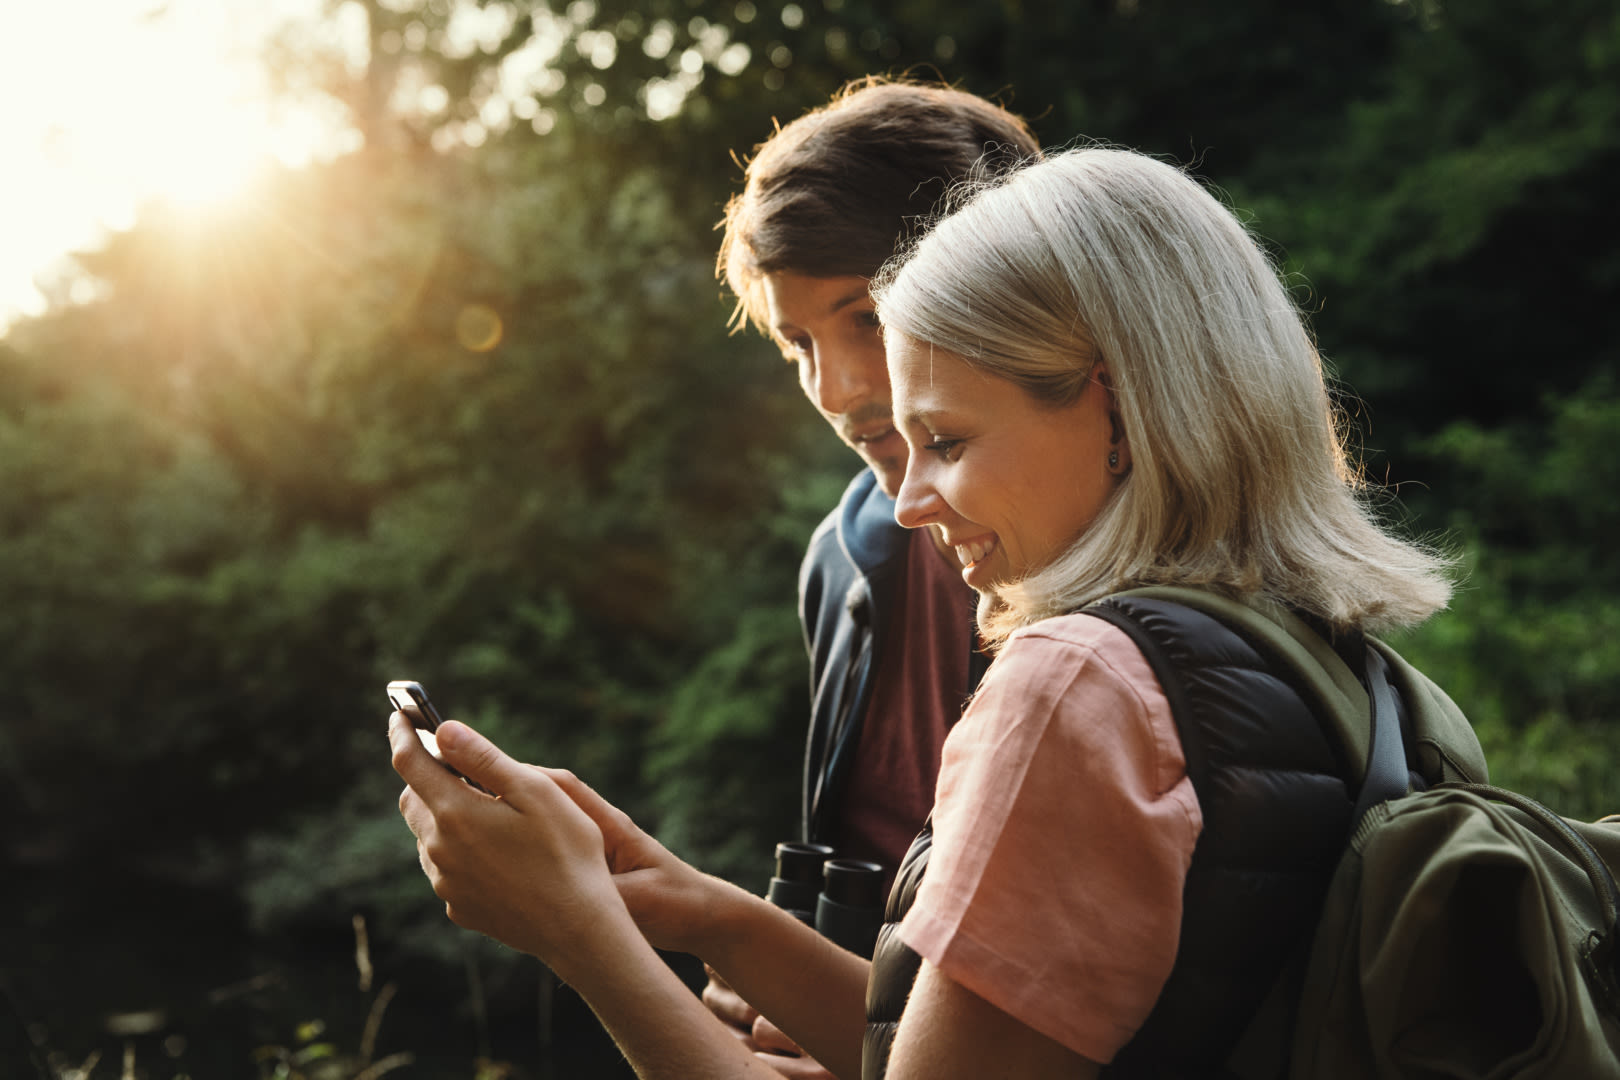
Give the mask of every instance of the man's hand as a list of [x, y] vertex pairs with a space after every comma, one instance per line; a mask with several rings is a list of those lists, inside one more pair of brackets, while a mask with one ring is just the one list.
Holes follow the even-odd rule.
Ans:
[[751, 1006], [726, 983], [711, 966], [705, 965], [708, 981], [701, 994], [701, 1000], [710, 1011], [727, 1025], [750, 1050], [759, 1050], [752, 1037], [754, 1021], [759, 1017], [758, 1011]]
[[708, 971], [709, 981], [702, 993], [703, 1003], [732, 1030], [747, 1047], [755, 1052], [757, 1058], [790, 1080], [838, 1080], [831, 1073], [804, 1052], [777, 1027], [740, 997], [711, 967]]

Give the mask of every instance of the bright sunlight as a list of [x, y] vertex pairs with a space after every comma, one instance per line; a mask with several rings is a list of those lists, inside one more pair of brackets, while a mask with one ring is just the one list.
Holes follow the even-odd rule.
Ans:
[[315, 18], [322, 0], [101, 0], [73, 4], [7, 1], [8, 29], [0, 44], [0, 141], [7, 161], [0, 177], [0, 334], [16, 318], [44, 311], [47, 290], [73, 299], [84, 289], [63, 271], [66, 253], [97, 245], [105, 232], [129, 226], [141, 204], [159, 200], [198, 214], [230, 203], [270, 163], [296, 167], [353, 149], [358, 136], [347, 128], [336, 105], [272, 100], [259, 52], [268, 35], [288, 20]]

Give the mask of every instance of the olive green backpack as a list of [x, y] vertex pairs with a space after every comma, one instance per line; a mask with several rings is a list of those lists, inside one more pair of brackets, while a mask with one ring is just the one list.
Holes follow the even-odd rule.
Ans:
[[[1314, 934], [1247, 1031], [1227, 1067], [1242, 1080], [1510, 1080], [1620, 1077], [1620, 887], [1620, 815], [1595, 823], [1571, 822], [1527, 797], [1487, 785], [1484, 756], [1466, 718], [1447, 695], [1385, 644], [1369, 639], [1365, 685], [1313, 629], [1277, 605], [1238, 602], [1192, 589], [1150, 588], [1129, 593], [1177, 602], [1215, 617], [1294, 671], [1326, 733], [1352, 762], [1366, 762], [1362, 775], [1346, 778], [1359, 797], [1355, 825], [1336, 869]], [[1425, 791], [1409, 792], [1410, 769], [1440, 782]], [[1405, 704], [1411, 746], [1403, 737], [1393, 693]]]

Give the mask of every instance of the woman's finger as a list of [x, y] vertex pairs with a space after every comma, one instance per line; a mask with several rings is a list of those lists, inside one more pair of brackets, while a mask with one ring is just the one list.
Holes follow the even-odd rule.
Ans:
[[538, 766], [532, 768], [548, 777], [606, 833], [619, 836], [632, 836], [640, 831], [628, 815], [609, 802], [569, 770]]
[[549, 817], [560, 811], [572, 813], [571, 798], [562, 791], [551, 774], [559, 771], [530, 766], [514, 760], [482, 734], [460, 721], [447, 721], [436, 730], [437, 745], [445, 763], [469, 780], [479, 785], [510, 808], [522, 813], [534, 812]]

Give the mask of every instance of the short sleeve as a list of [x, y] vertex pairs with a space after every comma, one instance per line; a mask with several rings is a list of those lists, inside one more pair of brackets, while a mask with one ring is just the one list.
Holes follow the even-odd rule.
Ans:
[[1167, 700], [1138, 648], [1125, 633], [1097, 618], [1075, 614], [1043, 621], [1014, 635], [992, 665], [974, 700], [945, 743], [933, 814], [934, 847], [916, 902], [899, 929], [903, 940], [953, 980], [1031, 1027], [1089, 1059], [1106, 1063], [1132, 1037], [1148, 1015], [1172, 968], [1178, 944], [1184, 883], [1202, 821]]

